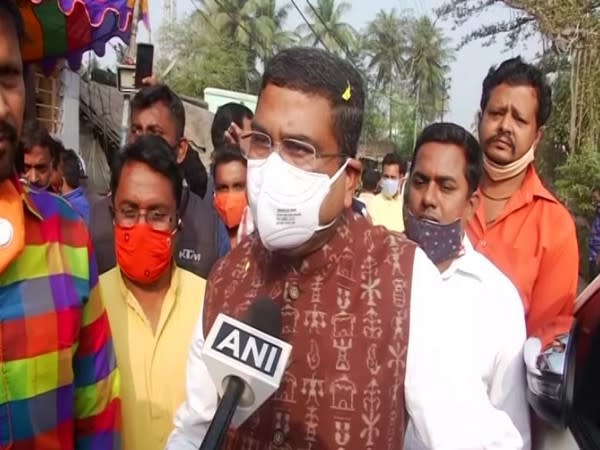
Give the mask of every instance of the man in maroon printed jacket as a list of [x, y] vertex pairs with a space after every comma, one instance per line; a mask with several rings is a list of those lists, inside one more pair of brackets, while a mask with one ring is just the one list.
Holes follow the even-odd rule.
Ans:
[[209, 277], [203, 315], [197, 326], [188, 362], [187, 399], [175, 419], [176, 428], [167, 445], [168, 450], [198, 449], [214, 413], [218, 399], [200, 354], [205, 336], [220, 311], [239, 318], [257, 296], [269, 296], [282, 306], [283, 338], [293, 346], [292, 361], [284, 377], [282, 388], [230, 437], [224, 449], [400, 449], [403, 444], [407, 410], [422, 441], [431, 448], [474, 449], [493, 447], [508, 424], [497, 424], [495, 410], [489, 406], [486, 393], [470, 386], [480, 385], [454, 367], [447, 346], [451, 330], [435, 300], [442, 295], [439, 272], [415, 244], [381, 227], [374, 227], [350, 209], [360, 166], [355, 157], [363, 120], [364, 96], [361, 76], [352, 66], [332, 54], [317, 49], [295, 48], [281, 51], [266, 67], [252, 132], [244, 136], [248, 169], [248, 196], [257, 231], [218, 263]]

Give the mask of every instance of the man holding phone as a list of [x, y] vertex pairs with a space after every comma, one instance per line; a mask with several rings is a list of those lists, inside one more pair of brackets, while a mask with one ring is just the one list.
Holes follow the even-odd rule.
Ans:
[[136, 67], [135, 72], [135, 87], [139, 89], [143, 87], [152, 78], [153, 66], [154, 47], [152, 44], [144, 43], [138, 43], [137, 46]]

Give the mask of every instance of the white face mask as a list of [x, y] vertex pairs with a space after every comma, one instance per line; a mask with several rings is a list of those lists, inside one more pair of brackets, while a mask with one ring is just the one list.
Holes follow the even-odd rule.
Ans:
[[400, 180], [390, 179], [383, 179], [381, 184], [382, 190], [382, 194], [388, 198], [392, 198], [398, 193]]
[[334, 222], [324, 225], [319, 225], [319, 213], [321, 205], [331, 186], [344, 171], [348, 163], [347, 160], [331, 179], [328, 175], [305, 171], [286, 163], [275, 151], [266, 160], [248, 160], [247, 185], [248, 199], [252, 214], [263, 245], [270, 251], [296, 248], [307, 242], [316, 232], [330, 227]]

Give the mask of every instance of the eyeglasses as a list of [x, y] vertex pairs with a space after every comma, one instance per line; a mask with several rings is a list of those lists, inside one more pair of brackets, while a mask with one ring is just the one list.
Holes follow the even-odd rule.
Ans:
[[343, 161], [349, 158], [349, 155], [342, 153], [318, 153], [315, 147], [311, 144], [300, 140], [292, 139], [282, 139], [280, 142], [274, 143], [271, 137], [263, 132], [253, 131], [241, 136], [244, 144], [240, 146], [243, 156], [247, 159], [265, 159], [269, 157], [273, 151], [277, 148], [278, 152], [282, 159], [292, 165], [304, 170], [312, 171], [319, 169], [322, 164], [321, 161], [326, 158], [339, 158]]
[[121, 208], [116, 210], [112, 209], [114, 218], [116, 224], [125, 227], [132, 227], [138, 224], [142, 216], [146, 223], [155, 230], [160, 231], [165, 231], [171, 229], [173, 222], [173, 216], [161, 209], [154, 209], [146, 210], [143, 214], [139, 208]]

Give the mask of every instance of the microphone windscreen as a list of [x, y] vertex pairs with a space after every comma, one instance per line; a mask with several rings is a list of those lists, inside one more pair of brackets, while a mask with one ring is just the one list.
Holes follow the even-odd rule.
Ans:
[[243, 320], [250, 326], [274, 337], [280, 338], [282, 326], [281, 308], [274, 300], [268, 297], [258, 297], [249, 308], [246, 314], [246, 320]]

